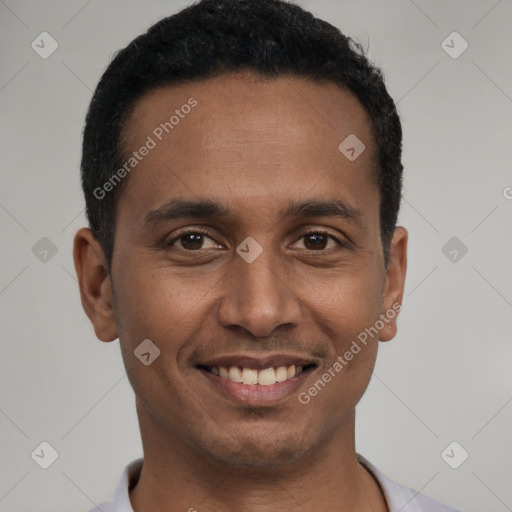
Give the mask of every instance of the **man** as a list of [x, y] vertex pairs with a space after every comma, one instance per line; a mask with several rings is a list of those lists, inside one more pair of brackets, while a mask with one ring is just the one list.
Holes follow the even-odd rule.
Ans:
[[73, 251], [83, 305], [99, 339], [106, 342], [119, 338], [126, 371], [134, 391], [145, 457], [126, 466], [113, 501], [95, 509], [114, 512], [236, 511], [448, 511], [453, 510], [391, 481], [355, 451], [355, 408], [371, 378], [379, 342], [395, 337], [406, 272], [407, 231], [397, 225], [402, 178], [400, 121], [379, 70], [370, 65], [358, 46], [332, 26], [292, 4], [277, 0], [204, 0], [158, 23], [117, 54], [100, 81], [92, 100], [84, 132], [82, 178], [90, 227], [77, 231]]

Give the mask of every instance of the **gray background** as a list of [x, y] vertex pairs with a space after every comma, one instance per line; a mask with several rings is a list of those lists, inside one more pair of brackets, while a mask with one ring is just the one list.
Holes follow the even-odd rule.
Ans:
[[[357, 449], [388, 476], [465, 511], [512, 511], [512, 384], [511, 379], [512, 247], [512, 181], [511, 162], [512, 76], [510, 51], [512, 47], [512, 1], [370, 0], [363, 1], [305, 0], [301, 4], [337, 26], [369, 48], [369, 57], [384, 70], [391, 95], [396, 99], [404, 128], [405, 189], [400, 222], [410, 231], [409, 268], [398, 338], [381, 346], [374, 377], [358, 411]], [[0, 370], [0, 512], [87, 510], [112, 495], [124, 465], [142, 454], [133, 396], [122, 365], [118, 342], [99, 343], [81, 307], [71, 253], [73, 235], [85, 222], [79, 176], [82, 122], [93, 90], [113, 53], [157, 20], [187, 5], [187, 1], [28, 1], [0, 0], [0, 42], [1, 162], [0, 223], [3, 237], [0, 295], [2, 322]], [[43, 30], [49, 32], [60, 46], [48, 59], [42, 59], [30, 46]], [[43, 440], [48, 442], [58, 451], [58, 459], [45, 471], [30, 456]], [[451, 469], [440, 454], [454, 440], [470, 454], [458, 469]], [[455, 60], [440, 45], [455, 30], [470, 44], [467, 50]], [[469, 250], [454, 262], [441, 251], [450, 238], [457, 237]], [[40, 253], [46, 242], [31, 249], [45, 236], [57, 247], [56, 255]], [[461, 447], [449, 452], [451, 462], [461, 460]], [[457, 51], [461, 40], [447, 41]]]

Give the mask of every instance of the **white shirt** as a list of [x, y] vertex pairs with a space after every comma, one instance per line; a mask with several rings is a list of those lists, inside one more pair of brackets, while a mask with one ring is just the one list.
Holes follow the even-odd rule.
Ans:
[[[379, 484], [382, 490], [390, 512], [460, 512], [456, 510], [441, 504], [409, 488], [396, 483], [385, 476], [379, 470], [363, 457], [358, 454], [358, 459], [373, 475]], [[89, 512], [134, 512], [129, 497], [129, 490], [133, 488], [138, 480], [143, 462], [143, 457], [133, 461], [126, 466], [117, 487], [115, 495], [112, 501], [103, 503]]]

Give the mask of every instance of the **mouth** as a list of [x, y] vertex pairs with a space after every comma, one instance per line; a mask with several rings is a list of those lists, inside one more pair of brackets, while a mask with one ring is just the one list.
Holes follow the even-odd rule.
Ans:
[[299, 375], [305, 371], [309, 371], [316, 367], [315, 363], [304, 366], [298, 366], [294, 365], [271, 367], [259, 370], [252, 368], [236, 366], [210, 366], [198, 365], [198, 368], [222, 379], [237, 383], [241, 383], [245, 385], [256, 386], [270, 386], [279, 383], [285, 382]]
[[316, 363], [302, 359], [285, 357], [276, 357], [260, 359], [235, 357], [236, 358], [227, 358], [195, 366], [214, 390], [218, 392], [225, 398], [249, 405], [255, 405], [274, 404], [297, 391], [313, 371], [318, 367]]

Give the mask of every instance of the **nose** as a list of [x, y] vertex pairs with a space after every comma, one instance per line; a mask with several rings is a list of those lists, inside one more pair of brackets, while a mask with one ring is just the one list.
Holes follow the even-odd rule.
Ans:
[[269, 250], [265, 250], [254, 262], [248, 263], [236, 254], [224, 283], [224, 288], [218, 311], [218, 318], [221, 325], [226, 328], [244, 328], [256, 337], [268, 337], [279, 327], [285, 325], [289, 327], [298, 325], [302, 316], [299, 300], [293, 290], [293, 283], [286, 284], [286, 271], [283, 266], [277, 263], [277, 257]]

